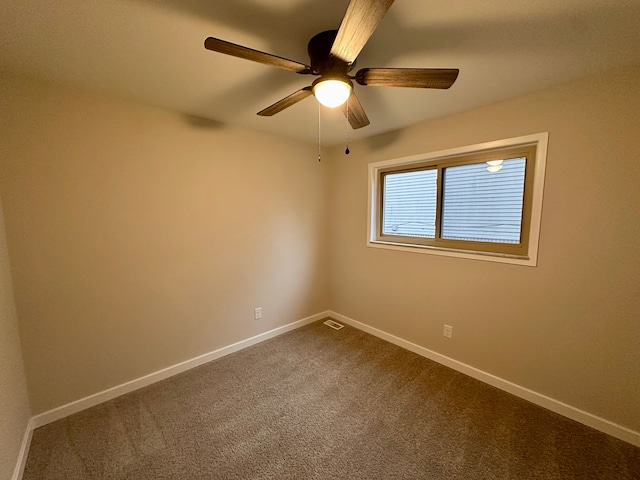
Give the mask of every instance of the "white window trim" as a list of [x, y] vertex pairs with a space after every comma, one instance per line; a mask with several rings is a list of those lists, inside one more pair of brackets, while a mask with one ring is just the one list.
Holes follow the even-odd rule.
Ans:
[[[548, 131], [524, 136], [494, 141], [423, 154], [382, 161], [369, 164], [368, 169], [369, 180], [368, 185], [368, 216], [367, 229], [368, 233], [367, 246], [370, 247], [469, 259], [529, 266], [536, 266], [537, 262], [546, 164], [548, 141]], [[376, 240], [375, 226], [379, 203], [375, 201], [376, 194], [379, 190], [380, 169], [396, 166], [403, 166], [431, 161], [435, 161], [448, 157], [481, 152], [492, 149], [514, 147], [532, 144], [537, 145], [533, 184], [532, 205], [527, 255], [523, 257], [516, 257], [494, 253], [463, 251], [446, 249], [430, 246], [394, 243]]]

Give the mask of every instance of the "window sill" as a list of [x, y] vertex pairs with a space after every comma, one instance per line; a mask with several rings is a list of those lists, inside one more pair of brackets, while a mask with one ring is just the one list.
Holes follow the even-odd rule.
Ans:
[[413, 244], [405, 244], [393, 242], [375, 241], [369, 240], [366, 245], [369, 247], [416, 253], [460, 258], [467, 259], [493, 262], [529, 266], [536, 266], [536, 260], [526, 256], [521, 256], [483, 252], [464, 250], [447, 249], [438, 247], [417, 245]]

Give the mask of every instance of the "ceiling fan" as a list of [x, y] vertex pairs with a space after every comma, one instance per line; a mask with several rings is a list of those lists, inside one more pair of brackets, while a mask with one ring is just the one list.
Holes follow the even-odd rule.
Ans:
[[399, 68], [362, 68], [353, 77], [348, 74], [355, 66], [357, 57], [391, 5], [394, 0], [351, 0], [339, 29], [321, 32], [313, 37], [308, 43], [309, 65], [266, 53], [211, 37], [205, 39], [205, 49], [273, 66], [300, 74], [319, 76], [312, 84], [297, 91], [259, 112], [259, 116], [271, 116], [312, 95], [322, 104], [329, 107], [341, 106], [352, 128], [357, 129], [371, 124], [353, 89], [353, 80], [364, 86], [380, 86], [447, 89], [454, 83], [459, 73], [459, 69]]

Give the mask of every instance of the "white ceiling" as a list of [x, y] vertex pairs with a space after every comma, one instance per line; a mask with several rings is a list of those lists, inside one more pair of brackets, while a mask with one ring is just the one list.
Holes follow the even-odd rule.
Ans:
[[[0, 69], [58, 80], [123, 98], [172, 109], [185, 114], [185, 121], [192, 121], [194, 116], [316, 143], [318, 134], [318, 105], [312, 97], [272, 117], [257, 117], [256, 112], [311, 82], [309, 77], [205, 50], [203, 44], [205, 37], [212, 36], [308, 64], [306, 46], [309, 38], [320, 31], [338, 28], [349, 0], [2, 0], [0, 7]], [[355, 86], [372, 125], [349, 133], [351, 139], [361, 138], [575, 79], [622, 65], [640, 63], [640, 0], [431, 0], [399, 0], [394, 3], [358, 59], [358, 67], [411, 67], [460, 68], [458, 80], [449, 91]], [[323, 145], [343, 143], [346, 123], [341, 112], [322, 109]]]

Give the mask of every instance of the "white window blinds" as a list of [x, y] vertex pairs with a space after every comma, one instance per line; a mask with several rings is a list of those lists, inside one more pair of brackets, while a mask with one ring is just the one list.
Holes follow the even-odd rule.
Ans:
[[485, 162], [444, 168], [443, 181], [442, 238], [447, 239], [518, 244], [520, 242], [524, 189], [526, 158], [516, 158], [502, 161], [501, 166], [488, 167]]
[[437, 197], [437, 169], [429, 169], [428, 170], [412, 171], [384, 175], [383, 210], [383, 221], [382, 230], [383, 234], [405, 236], [431, 238], [435, 238], [435, 228]]

